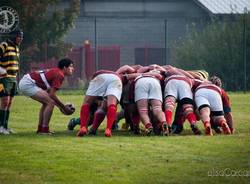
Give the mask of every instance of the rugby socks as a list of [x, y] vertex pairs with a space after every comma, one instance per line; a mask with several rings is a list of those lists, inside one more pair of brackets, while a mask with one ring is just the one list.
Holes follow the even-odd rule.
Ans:
[[153, 127], [151, 123], [146, 123], [145, 126], [146, 129], [152, 129]]
[[7, 129], [8, 129], [9, 116], [10, 112], [11, 111], [7, 110], [6, 113], [5, 121], [4, 128]]
[[80, 126], [83, 127], [87, 127], [87, 122], [89, 117], [90, 111], [90, 105], [88, 104], [83, 104], [81, 108], [80, 117]]
[[112, 127], [112, 126], [115, 120], [116, 120], [116, 116], [117, 106], [114, 104], [112, 104], [108, 106], [107, 117], [107, 129], [110, 129], [111, 131]]
[[92, 124], [92, 129], [97, 130], [103, 120], [104, 120], [105, 116], [105, 112], [102, 110], [97, 110], [94, 115], [93, 126]]
[[172, 111], [166, 110], [165, 113], [166, 121], [169, 127], [170, 125], [171, 127], [172, 119]]
[[3, 128], [8, 129], [8, 127], [9, 113], [10, 113], [9, 110], [0, 110], [0, 126], [5, 127]]
[[5, 114], [4, 116], [5, 112], [5, 111], [1, 109], [0, 112], [0, 127], [3, 127], [4, 123], [4, 119], [3, 121]]
[[186, 117], [191, 125], [192, 125], [196, 124], [196, 115], [192, 112], [190, 113], [186, 116]]

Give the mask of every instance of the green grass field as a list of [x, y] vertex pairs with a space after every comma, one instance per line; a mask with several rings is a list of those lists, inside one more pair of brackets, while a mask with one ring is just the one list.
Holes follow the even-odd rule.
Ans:
[[188, 125], [183, 135], [166, 137], [154, 136], [148, 137], [136, 136], [121, 130], [114, 132], [112, 138], [105, 138], [103, 134], [103, 126], [96, 137], [89, 136], [81, 138], [76, 137], [76, 130], [70, 133], [66, 129], [67, 123], [70, 118], [78, 116], [80, 106], [82, 102], [82, 96], [78, 94], [72, 95], [65, 95], [61, 93], [59, 97], [65, 102], [73, 102], [76, 106], [77, 110], [75, 114], [71, 116], [64, 116], [56, 108], [51, 121], [51, 129], [56, 131], [56, 135], [50, 136], [35, 135], [38, 118], [38, 112], [40, 104], [22, 96], [17, 96], [14, 101], [10, 121], [10, 127], [16, 131], [16, 134], [6, 136], [0, 135], [0, 184], [57, 184], [70, 183], [68, 184], [80, 183], [84, 184], [89, 183], [97, 184], [102, 183], [132, 183], [152, 184], [163, 183], [236, 183], [240, 184], [245, 183], [250, 183], [250, 93], [245, 94], [241, 93], [230, 93], [232, 104], [233, 113], [236, 124], [236, 133], [230, 136], [218, 135], [212, 137], [198, 136], [191, 135]]

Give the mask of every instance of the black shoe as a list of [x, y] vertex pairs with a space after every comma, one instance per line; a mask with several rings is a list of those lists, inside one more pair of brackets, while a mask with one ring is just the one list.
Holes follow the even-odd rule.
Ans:
[[171, 131], [171, 127], [169, 126], [165, 123], [162, 124], [162, 129], [163, 135], [168, 136], [170, 135]]
[[96, 135], [97, 130], [96, 130], [92, 128], [90, 128], [89, 133], [89, 135]]
[[153, 131], [153, 127], [148, 127], [150, 128], [146, 128], [145, 131], [146, 136], [150, 136], [151, 135]]
[[116, 122], [114, 122], [112, 126], [112, 130], [118, 130], [119, 128], [118, 123]]
[[69, 131], [73, 131], [76, 125], [77, 125], [76, 120], [75, 118], [72, 118], [68, 123], [67, 127]]
[[194, 125], [191, 125], [191, 128], [194, 134], [197, 135], [201, 135], [201, 132], [196, 124], [192, 124]]
[[217, 134], [221, 134], [223, 131], [221, 127], [217, 125], [212, 124], [211, 127]]
[[172, 133], [175, 134], [180, 134], [183, 130], [183, 125], [176, 124], [172, 124]]

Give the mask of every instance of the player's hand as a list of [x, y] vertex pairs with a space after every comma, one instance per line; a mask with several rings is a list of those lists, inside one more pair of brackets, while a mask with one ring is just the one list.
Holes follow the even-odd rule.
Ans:
[[71, 104], [66, 104], [63, 109], [60, 109], [63, 114], [68, 115], [72, 115], [75, 111], [75, 107]]

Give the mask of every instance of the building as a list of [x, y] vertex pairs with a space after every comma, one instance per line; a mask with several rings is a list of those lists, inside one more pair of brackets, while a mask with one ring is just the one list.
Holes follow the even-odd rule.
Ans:
[[[202, 29], [207, 23], [212, 18], [216, 16], [221, 17], [233, 13], [238, 13], [240, 14], [244, 12], [244, 7], [250, 8], [250, 0], [159, 0], [81, 0], [81, 11], [80, 15], [76, 21], [73, 29], [65, 36], [65, 41], [72, 43], [77, 47], [82, 46], [87, 39], [90, 43], [92, 49], [98, 48], [98, 52], [92, 52], [93, 56], [91, 61], [84, 62], [92, 62], [84, 66], [95, 65], [95, 69], [114, 69], [123, 64], [138, 64], [145, 65], [153, 63], [162, 65], [167, 64], [171, 64], [171, 56], [169, 50], [173, 42], [181, 40], [190, 31], [190, 27], [195, 25], [197, 29]], [[64, 6], [67, 6], [67, 2], [64, 0]], [[108, 63], [112, 64], [106, 65]]]

